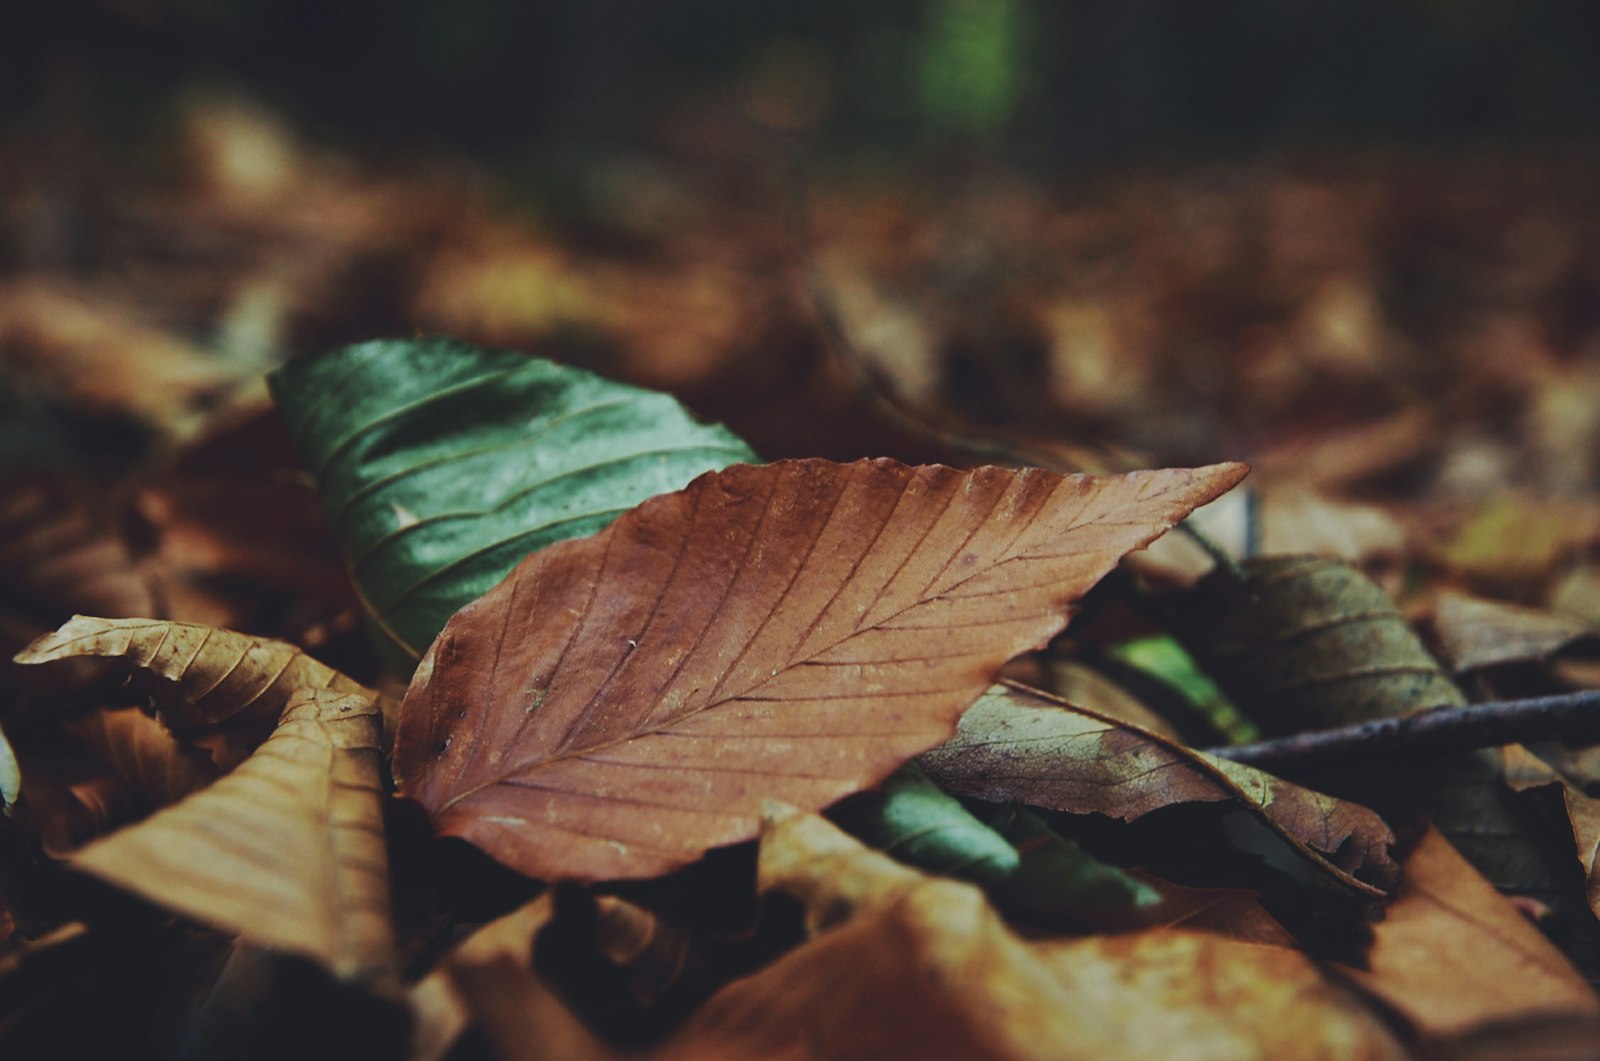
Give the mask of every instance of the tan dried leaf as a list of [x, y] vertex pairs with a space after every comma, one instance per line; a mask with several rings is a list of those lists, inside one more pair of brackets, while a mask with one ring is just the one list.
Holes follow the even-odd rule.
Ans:
[[[843, 837], [828, 837], [832, 825], [794, 815], [771, 824], [762, 842], [762, 886], [800, 896], [814, 922], [836, 926], [751, 977], [730, 984], [709, 1000], [651, 1060], [872, 1057], [876, 1058], [1097, 1059], [1112, 1057], [1181, 1057], [1198, 1061], [1244, 1057], [1399, 1058], [1406, 1055], [1380, 1022], [1297, 951], [1169, 928], [1074, 942], [1027, 943], [1010, 933], [973, 885], [921, 876]], [[854, 883], [840, 890], [831, 884], [845, 870]], [[882, 881], [882, 891], [859, 890], [863, 881]]]
[[993, 801], [1018, 800], [1031, 805], [1071, 813], [1097, 813], [1129, 821], [1174, 803], [1231, 801], [1250, 811], [1342, 886], [1376, 897], [1394, 885], [1398, 869], [1388, 851], [1395, 837], [1382, 819], [1365, 807], [1309, 790], [1254, 769], [1211, 757], [1126, 722], [1099, 715], [1013, 683], [993, 687], [961, 718], [955, 738], [923, 755], [919, 763], [940, 786], [951, 793]]
[[75, 867], [196, 920], [237, 932], [253, 941], [311, 958], [340, 977], [379, 984], [395, 975], [394, 943], [389, 918], [388, 875], [383, 825], [379, 710], [370, 697], [307, 689], [293, 696], [274, 734], [234, 772], [179, 803], [85, 848], [72, 862]]
[[1445, 654], [1456, 671], [1466, 671], [1509, 663], [1540, 662], [1560, 651], [1581, 641], [1600, 642], [1600, 630], [1585, 622], [1555, 613], [1472, 597], [1464, 594], [1446, 591], [1439, 595], [1434, 616], [1434, 627]]
[[271, 733], [292, 696], [303, 690], [322, 689], [374, 698], [375, 693], [288, 643], [195, 624], [142, 619], [108, 619], [77, 615], [58, 630], [39, 639], [14, 657], [21, 664], [40, 664], [77, 656], [112, 657], [124, 660], [145, 679], [164, 721], [175, 733], [187, 735], [224, 728], [250, 743]]
[[615, 1055], [571, 1014], [531, 966], [537, 934], [550, 922], [555, 908], [549, 891], [534, 901], [478, 930], [446, 956], [437, 968], [411, 990], [409, 996], [414, 1028], [410, 1061], [441, 1061], [470, 1026], [480, 1027], [492, 1045], [493, 1056], [508, 1061], [602, 1061]]
[[1385, 918], [1373, 926], [1375, 938], [1365, 970], [1345, 969], [1346, 974], [1402, 1014], [1425, 1037], [1456, 1035], [1479, 1025], [1534, 1016], [1598, 1016], [1600, 1005], [1591, 989], [1556, 948], [1506, 899], [1502, 896], [1438, 833], [1430, 829], [1404, 862], [1404, 877]]
[[1518, 792], [1557, 785], [1573, 840], [1576, 857], [1583, 870], [1585, 898], [1591, 910], [1600, 918], [1600, 801], [1521, 745], [1510, 745], [1501, 749], [1506, 783]]
[[427, 807], [439, 832], [463, 837], [530, 876], [598, 879], [655, 875], [688, 863], [708, 848], [755, 836], [759, 804], [768, 797], [817, 808], [880, 779], [909, 757], [949, 736], [958, 715], [1014, 654], [1041, 645], [1061, 627], [1071, 604], [1130, 550], [1140, 546], [1244, 475], [1242, 465], [1136, 473], [1118, 478], [1065, 477], [1037, 470], [914, 468], [884, 460], [844, 465], [808, 460], [731, 467], [644, 503], [592, 538], [561, 543], [534, 554], [493, 590], [455, 615], [419, 667], [406, 699], [396, 741], [395, 769], [402, 791]]

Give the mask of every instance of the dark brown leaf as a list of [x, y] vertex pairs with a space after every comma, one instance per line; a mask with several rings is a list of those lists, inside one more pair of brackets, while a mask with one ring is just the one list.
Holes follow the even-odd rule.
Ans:
[[424, 804], [442, 834], [462, 836], [530, 876], [598, 879], [656, 875], [691, 861], [709, 847], [755, 836], [759, 803], [769, 796], [815, 809], [882, 778], [904, 760], [949, 736], [960, 713], [1015, 654], [1044, 643], [1063, 624], [1068, 608], [1126, 552], [1139, 547], [1244, 475], [1242, 465], [1139, 473], [1117, 478], [1064, 477], [1036, 470], [914, 468], [883, 460], [844, 465], [810, 460], [730, 468], [645, 503], [593, 538], [557, 544], [525, 560], [505, 581], [452, 619], [417, 671], [402, 712], [394, 764], [401, 790]]

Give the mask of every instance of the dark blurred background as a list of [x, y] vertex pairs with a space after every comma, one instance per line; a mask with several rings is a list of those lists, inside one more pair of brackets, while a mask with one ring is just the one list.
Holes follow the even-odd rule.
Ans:
[[400, 150], [434, 145], [512, 159], [567, 150], [673, 147], [734, 111], [765, 125], [804, 131], [816, 147], [888, 156], [971, 137], [1008, 160], [1044, 167], [1210, 152], [1343, 143], [1499, 141], [1590, 135], [1600, 124], [1600, 5], [1581, 0], [1214, 0], [882, 0], [878, 2], [652, 3], [647, 0], [590, 0], [566, 4], [411, 0], [59, 0], [7, 5], [0, 34], [0, 95], [7, 125], [74, 115], [92, 123], [94, 134], [136, 141], [162, 120], [164, 101], [202, 77], [241, 84], [322, 135]]
[[[745, 434], [763, 455], [929, 455], [840, 368], [839, 349], [852, 344], [887, 390], [955, 431], [1000, 431], [1133, 451], [1127, 461], [1249, 459], [1306, 476], [1307, 453], [1328, 453], [1313, 478], [1333, 489], [1378, 482], [1394, 494], [1473, 494], [1507, 482], [1582, 494], [1600, 478], [1600, 3], [1580, 0], [886, 0], [877, 3], [350, 0], [62, 0], [8, 5], [0, 34], [0, 383], [0, 415], [31, 425], [17, 449], [81, 449], [83, 409], [173, 438], [172, 408], [203, 424], [222, 380], [255, 387], [264, 369], [292, 354], [381, 335], [441, 334], [544, 354], [669, 391]], [[1363, 460], [1332, 433], [1348, 427], [1371, 434]], [[835, 303], [831, 333], [802, 277]], [[102, 431], [112, 461], [143, 450]]]
[[[550, 357], [668, 392], [740, 434], [765, 458], [1017, 459], [1085, 470], [1249, 460], [1263, 549], [1414, 560], [1499, 594], [1600, 619], [1600, 9], [1594, 0], [890, 0], [875, 3], [415, 0], [18, 0], [0, 6], [0, 576], [40, 599], [66, 599], [39, 579], [78, 570], [4, 545], [115, 538], [93, 572], [126, 572], [125, 553], [170, 566], [161, 592], [208, 591], [165, 611], [241, 629], [295, 629], [237, 611], [276, 598], [289, 610], [343, 579], [296, 572], [326, 537], [261, 379], [293, 355], [375, 337], [443, 335]], [[76, 609], [93, 614], [158, 614], [156, 605], [82, 598]], [[1256, 540], [1238, 506], [1231, 549]], [[238, 581], [279, 594], [221, 592]]]

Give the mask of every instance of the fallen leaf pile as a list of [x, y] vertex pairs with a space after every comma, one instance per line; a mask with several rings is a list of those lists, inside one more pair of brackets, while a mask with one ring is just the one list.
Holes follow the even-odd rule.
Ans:
[[[1022, 188], [959, 196], [926, 213], [857, 190], [818, 193], [798, 242], [747, 200], [697, 211], [694, 232], [619, 214], [593, 248], [438, 176], [380, 184], [313, 152], [264, 111], [196, 109], [191, 202], [121, 216], [127, 242], [182, 227], [158, 269], [118, 271], [120, 249], [76, 275], [0, 276], [1, 453], [0, 586], [0, 1056], [168, 1058], [1292, 1058], [1600, 1058], [1600, 746], [1547, 728], [1465, 748], [1359, 737], [1428, 713], [1542, 704], [1600, 713], [1600, 518], [1583, 319], [1537, 332], [1528, 322], [1593, 261], [1550, 200], [1517, 201], [1518, 230], [1448, 274], [1466, 289], [1520, 276], [1458, 324], [1394, 292], [1443, 251], [1389, 228], [1448, 226], [1471, 202], [1409, 195], [1379, 166], [1317, 182], [1276, 174], [1140, 179], [1062, 206]], [[1510, 196], [1537, 179], [1478, 173], [1463, 194]], [[1349, 736], [1355, 751], [1307, 756], [1297, 738]], [[1537, 250], [1561, 275], [1518, 271]]]

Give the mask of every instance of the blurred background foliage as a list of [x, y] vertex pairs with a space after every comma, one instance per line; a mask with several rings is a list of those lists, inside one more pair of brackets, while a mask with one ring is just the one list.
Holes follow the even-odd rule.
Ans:
[[[1316, 495], [1285, 503], [1296, 525], [1328, 525], [1323, 496], [1460, 505], [1510, 489], [1588, 499], [1600, 472], [1600, 5], [1587, 0], [955, 0], [520, 3], [509, 0], [59, 0], [6, 5], [0, 23], [0, 456], [102, 463], [113, 473], [184, 444], [236, 401], [262, 415], [261, 372], [292, 354], [379, 336], [440, 335], [539, 353], [679, 395], [702, 415], [726, 421], [764, 456], [962, 458], [949, 443], [1000, 434], [1056, 445], [1060, 464], [1085, 468], [1246, 458], [1260, 483], [1294, 484]], [[1394, 548], [1398, 530], [1354, 521], [1342, 549]], [[943, 429], [918, 432], [883, 409], [886, 394]], [[1526, 564], [1549, 571], [1577, 546], [1560, 537]], [[1600, 536], [1585, 516], [1575, 539], [1600, 564]]]
[[807, 135], [809, 145], [853, 155], [895, 157], [972, 138], [1010, 161], [1045, 167], [1281, 146], [1549, 137], [1586, 133], [1600, 125], [1600, 5], [1574, 0], [1090, 0], [879, 0], [865, 3], [600, 0], [563, 4], [486, 0], [449, 4], [424, 0], [60, 0], [8, 6], [0, 47], [0, 94], [6, 124], [86, 119], [96, 135], [138, 140], [163, 121], [167, 103], [201, 77], [237, 84], [327, 137], [405, 151], [429, 144], [511, 160], [641, 146], [672, 147], [734, 117]]
[[[716, 2], [424, 0], [21, 0], [0, 7], [0, 632], [6, 592], [95, 614], [164, 614], [238, 628], [301, 633], [339, 603], [305, 604], [344, 582], [260, 379], [288, 356], [375, 337], [439, 335], [547, 356], [678, 395], [699, 415], [725, 422], [765, 458], [1020, 459], [1085, 470], [1240, 459], [1252, 462], [1251, 493], [1209, 529], [1228, 549], [1341, 554], [1410, 587], [1452, 583], [1600, 623], [1600, 7], [1592, 0], [932, 0]], [[14, 643], [60, 621], [43, 610]]]

